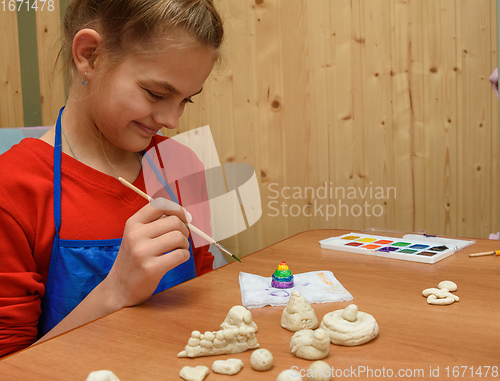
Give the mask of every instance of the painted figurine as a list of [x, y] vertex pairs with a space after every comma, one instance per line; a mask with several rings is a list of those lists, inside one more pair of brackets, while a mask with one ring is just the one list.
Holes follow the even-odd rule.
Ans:
[[285, 261], [282, 261], [275, 271], [272, 276], [272, 280], [271, 285], [272, 287], [281, 289], [290, 288], [294, 287], [294, 278]]

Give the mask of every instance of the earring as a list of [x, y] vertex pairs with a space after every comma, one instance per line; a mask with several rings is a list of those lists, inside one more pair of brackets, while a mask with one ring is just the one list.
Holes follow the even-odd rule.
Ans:
[[87, 72], [85, 72], [84, 77], [84, 78], [81, 82], [83, 86], [87, 86], [88, 84], [87, 76]]

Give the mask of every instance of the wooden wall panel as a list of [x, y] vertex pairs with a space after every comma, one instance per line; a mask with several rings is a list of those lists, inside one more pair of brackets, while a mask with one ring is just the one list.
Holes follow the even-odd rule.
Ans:
[[[491, 114], [492, 136], [491, 141], [492, 151], [490, 159], [491, 159], [491, 171], [492, 185], [491, 189], [492, 193], [491, 206], [491, 229], [493, 233], [498, 231], [498, 229], [500, 218], [500, 183], [498, 180], [498, 176], [500, 169], [500, 162], [499, 158], [500, 154], [499, 145], [500, 135], [498, 126], [499, 114], [499, 101], [496, 97], [493, 91], [490, 92], [491, 102]], [[498, 16], [497, 1], [491, 1], [490, 24], [491, 25], [490, 32], [491, 39], [490, 46], [491, 53], [490, 56], [490, 72], [493, 72], [494, 69], [498, 67], [498, 39], [497, 18]]]
[[40, 83], [40, 89], [42, 116], [42, 124], [45, 126], [54, 125], [56, 121], [59, 110], [65, 102], [64, 82], [62, 58], [55, 62], [61, 45], [61, 31], [59, 2], [54, 2], [54, 11], [47, 11], [47, 10], [36, 12], [37, 35], [38, 55]]
[[385, 196], [394, 202], [394, 226], [403, 231], [416, 231], [424, 226], [426, 207], [425, 200], [424, 161], [425, 157], [424, 148], [424, 118], [423, 54], [422, 23], [422, 2], [413, 0], [409, 1], [394, 0], [391, 5], [391, 45], [392, 66], [391, 70], [392, 84], [392, 102], [393, 155], [394, 180], [393, 185], [396, 194], [391, 188]]
[[21, 79], [18, 38], [18, 25], [16, 12], [6, 11], [0, 11], [0, 30], [2, 34], [2, 54], [0, 54], [0, 127], [18, 127], [24, 125]]
[[[460, 157], [458, 169], [461, 173], [458, 184], [460, 209], [458, 224], [458, 235], [484, 237], [492, 231], [490, 224], [492, 179], [491, 174], [491, 139], [492, 133], [491, 112], [487, 111], [491, 108], [491, 96], [488, 81], [489, 73], [491, 69], [489, 60], [491, 48], [490, 27], [490, 18], [485, 16], [491, 13], [491, 2], [472, 2], [465, 0], [461, 0], [461, 17], [459, 21], [461, 26], [461, 35], [458, 42], [460, 51], [461, 69], [461, 98], [458, 105], [460, 114], [459, 118], [462, 124], [460, 128], [461, 142], [459, 146], [459, 153]], [[498, 128], [497, 122], [494, 128]]]
[[448, 0], [424, 1], [423, 6], [423, 20], [422, 24], [428, 26], [423, 30], [424, 48], [424, 65], [423, 69], [424, 83], [425, 135], [425, 156], [426, 160], [425, 181], [425, 225], [429, 231], [439, 231], [449, 235], [456, 230], [457, 225], [458, 187], [458, 167], [452, 164], [457, 162], [457, 130], [458, 126], [457, 109], [457, 84], [458, 68], [456, 55], [457, 27], [455, 18], [456, 10], [456, 2]]
[[364, 94], [362, 90], [364, 78], [360, 75], [362, 68], [362, 54], [365, 38], [360, 15], [362, 1], [354, 1], [347, 0], [332, 2], [332, 21], [335, 38], [333, 61], [334, 80], [331, 84], [333, 91], [333, 98], [334, 122], [330, 129], [332, 140], [330, 152], [330, 179], [332, 183], [333, 195], [329, 200], [331, 205], [336, 208], [335, 226], [353, 229], [363, 229], [365, 225], [363, 217], [353, 217], [351, 213], [347, 216], [346, 210], [351, 211], [360, 201], [349, 197], [350, 190], [364, 189], [364, 130], [364, 119], [365, 115], [362, 107]]
[[[499, 231], [499, 162], [498, 103], [489, 86], [488, 77], [497, 65], [496, 0], [472, 1], [466, 0], [216, 0], [226, 22], [225, 64], [213, 72], [200, 95], [194, 98], [195, 104], [188, 106], [177, 130], [167, 132], [173, 134], [209, 124], [222, 162], [241, 162], [251, 164], [255, 169], [261, 189], [263, 216], [252, 228], [223, 242], [233, 252], [244, 255], [306, 229], [333, 228], [363, 229], [373, 227], [407, 231], [425, 229], [428, 233], [480, 237]], [[23, 125], [18, 46], [14, 37], [4, 42], [0, 68], [0, 127]], [[53, 15], [37, 15], [43, 121], [51, 125], [62, 102], [62, 74], [57, 70], [52, 84], [57, 90], [51, 92], [47, 46], [58, 35]], [[17, 27], [14, 13], [0, 13], [4, 35], [16, 36]]]

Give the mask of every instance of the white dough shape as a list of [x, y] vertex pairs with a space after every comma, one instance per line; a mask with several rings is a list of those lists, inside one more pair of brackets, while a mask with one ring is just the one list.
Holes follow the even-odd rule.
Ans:
[[323, 361], [317, 361], [310, 365], [306, 373], [308, 381], [331, 381], [332, 367]]
[[438, 288], [441, 289], [445, 288], [452, 292], [457, 291], [458, 287], [457, 287], [456, 283], [446, 280], [444, 281], [443, 281], [438, 284]]
[[243, 363], [242, 360], [238, 359], [229, 359], [227, 360], [219, 360], [215, 361], [212, 365], [212, 370], [216, 373], [228, 375], [234, 375], [240, 372], [243, 367]]
[[330, 342], [328, 332], [320, 328], [314, 331], [312, 330], [302, 330], [295, 333], [292, 337], [290, 344], [290, 351], [297, 357], [309, 360], [319, 360], [328, 356], [329, 352], [329, 346]]
[[459, 297], [453, 294], [451, 294], [447, 288], [430, 288], [422, 291], [422, 295], [427, 298], [427, 303], [434, 305], [449, 305], [455, 302], [459, 302]]
[[206, 376], [207, 376], [209, 372], [209, 368], [205, 366], [198, 366], [194, 367], [186, 366], [181, 369], [181, 370], [179, 374], [181, 378], [182, 378], [187, 381], [203, 381]]
[[266, 349], [256, 349], [252, 354], [250, 358], [251, 365], [254, 370], [261, 371], [266, 371], [270, 369], [273, 365], [273, 361], [274, 361], [272, 353]]
[[325, 315], [321, 323], [320, 327], [328, 332], [330, 340], [333, 344], [348, 346], [357, 346], [368, 342], [377, 336], [379, 331], [379, 327], [375, 319], [372, 315], [359, 311], [357, 305], [351, 304], [343, 310], [339, 310], [331, 312]]
[[454, 303], [454, 299], [451, 297], [442, 298], [438, 298], [434, 295], [432, 294], [428, 296], [427, 301], [428, 304], [439, 305], [449, 305], [453, 303]]
[[86, 381], [120, 381], [118, 377], [112, 372], [108, 370], [97, 370], [99, 371], [94, 371], [90, 373], [86, 379]]
[[301, 375], [298, 370], [290, 369], [288, 369], [281, 372], [276, 379], [276, 381], [303, 381], [303, 377]]
[[305, 329], [316, 329], [319, 325], [315, 312], [308, 301], [301, 295], [299, 291], [295, 290], [291, 295], [287, 306], [283, 311], [281, 319], [281, 326], [293, 332]]
[[218, 331], [208, 331], [203, 334], [198, 331], [193, 331], [184, 350], [179, 353], [177, 357], [195, 357], [238, 353], [243, 352], [249, 349], [253, 349], [259, 346], [255, 335], [257, 328], [256, 324], [252, 320], [252, 314], [244, 307], [240, 306], [236, 306], [231, 308], [225, 320], [221, 325], [222, 329]]
[[256, 323], [252, 321], [252, 316], [251, 312], [244, 307], [238, 305], [232, 307], [228, 313], [224, 321], [220, 326], [223, 329], [244, 327], [249, 326], [254, 328], [257, 334], [258, 328]]

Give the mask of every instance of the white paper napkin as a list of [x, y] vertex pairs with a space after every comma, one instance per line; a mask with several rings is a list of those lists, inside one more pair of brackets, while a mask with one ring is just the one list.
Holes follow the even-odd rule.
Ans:
[[294, 274], [294, 287], [286, 289], [279, 289], [271, 287], [271, 283], [272, 277], [264, 277], [248, 273], [240, 272], [239, 279], [242, 298], [242, 305], [247, 308], [259, 308], [266, 305], [277, 306], [286, 305], [292, 292], [297, 289], [305, 299], [310, 303], [322, 303], [354, 300], [352, 296], [334, 276], [332, 272], [328, 271], [314, 271], [312, 272]]

